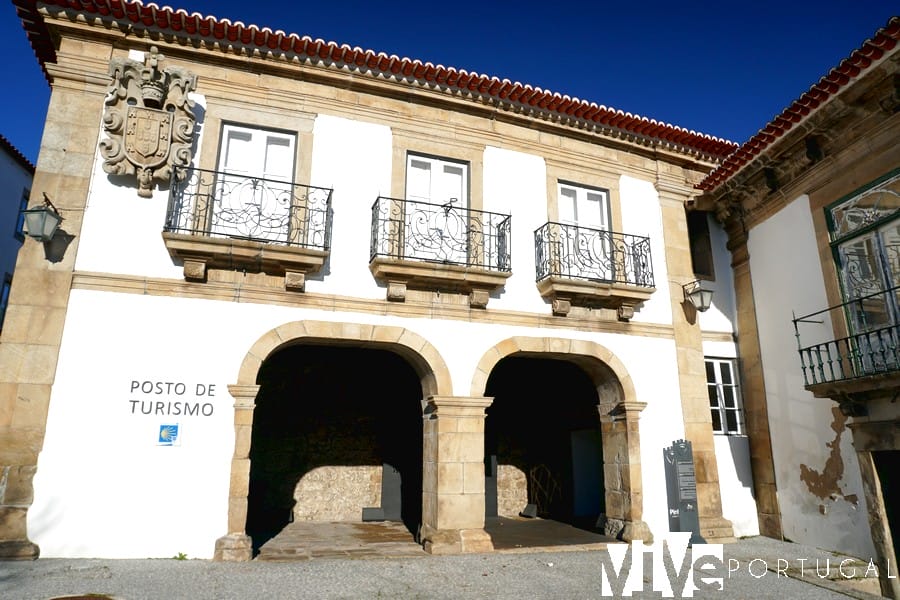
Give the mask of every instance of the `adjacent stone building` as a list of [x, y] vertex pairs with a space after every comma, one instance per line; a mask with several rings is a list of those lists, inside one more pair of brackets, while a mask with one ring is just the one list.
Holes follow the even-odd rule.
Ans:
[[762, 532], [866, 557], [878, 556], [883, 594], [900, 598], [894, 541], [900, 533], [900, 479], [900, 386], [900, 329], [900, 143], [900, 19], [894, 18], [731, 156], [701, 183], [698, 207], [713, 211], [727, 232], [734, 265], [740, 351], [751, 458]]
[[0, 331], [2, 328], [18, 252], [24, 240], [24, 220], [20, 212], [28, 206], [32, 179], [34, 172], [34, 166], [12, 143], [0, 134], [0, 182], [2, 182], [2, 211], [0, 211], [0, 267], [0, 314]]

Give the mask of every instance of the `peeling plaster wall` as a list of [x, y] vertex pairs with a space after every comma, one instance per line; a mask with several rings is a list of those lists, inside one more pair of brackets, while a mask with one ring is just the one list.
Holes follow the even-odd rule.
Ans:
[[[801, 196], [766, 221], [750, 231], [748, 245], [757, 315], [779, 501], [785, 537], [794, 541], [866, 558], [874, 555], [867, 519], [865, 500], [851, 433], [845, 426], [845, 419], [830, 400], [816, 398], [804, 389], [802, 370], [792, 323], [792, 310], [799, 316], [828, 307], [807, 195]], [[804, 340], [812, 344], [828, 337], [830, 323], [806, 325]]]

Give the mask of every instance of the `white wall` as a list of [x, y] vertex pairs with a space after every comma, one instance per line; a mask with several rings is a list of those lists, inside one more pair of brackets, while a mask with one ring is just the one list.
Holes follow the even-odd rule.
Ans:
[[[47, 556], [167, 557], [182, 552], [194, 557], [210, 557], [215, 539], [226, 533], [228, 481], [233, 442], [233, 401], [227, 392], [247, 351], [260, 336], [283, 323], [303, 319], [402, 326], [420, 335], [434, 345], [449, 367], [455, 395], [468, 395], [478, 361], [493, 345], [516, 335], [592, 340], [610, 349], [626, 366], [639, 400], [649, 404], [640, 417], [645, 521], [658, 536], [668, 529], [662, 449], [684, 436], [674, 341], [669, 339], [423, 319], [411, 319], [277, 306], [80, 291], [72, 292], [48, 418], [47, 433], [35, 480], [35, 502], [28, 514], [29, 534]], [[307, 291], [379, 299], [385, 294], [368, 271], [371, 206], [378, 194], [389, 194], [392, 144], [390, 128], [321, 114], [315, 118], [311, 184], [333, 188], [334, 229], [331, 254], [324, 273], [307, 278]], [[96, 161], [75, 269], [181, 280], [181, 267], [172, 264], [161, 238], [169, 191], [156, 190], [150, 199], [139, 198], [135, 188], [112, 182]], [[513, 273], [504, 290], [491, 301], [490, 307], [550, 314], [534, 283], [534, 229], [547, 220], [545, 164], [541, 157], [489, 146], [484, 153], [485, 210], [512, 213]], [[627, 233], [650, 236], [657, 291], [634, 321], [672, 323], [661, 213], [653, 183], [624, 176], [620, 181], [623, 228]], [[191, 401], [211, 406], [210, 415], [141, 414], [141, 399], [162, 402]], [[185, 399], [175, 394], [144, 394], [131, 388], [133, 381], [185, 383]], [[159, 427], [176, 423], [181, 427], [179, 447], [158, 445]], [[215, 395], [205, 403], [193, 397], [197, 385], [215, 385]], [[123, 216], [128, 218], [129, 228], [120, 228]], [[194, 97], [201, 109], [205, 99]]]
[[709, 310], [699, 314], [699, 325], [703, 331], [712, 332], [725, 332], [732, 333], [736, 332], [736, 308], [733, 273], [731, 267], [731, 255], [726, 246], [727, 240], [727, 235], [721, 226], [709, 215], [707, 215], [715, 276], [715, 281], [703, 281], [704, 286], [713, 291], [713, 300]]
[[535, 281], [536, 277], [534, 231], [548, 221], [547, 202], [546, 165], [542, 157], [489, 146], [484, 151], [483, 163], [484, 183], [484, 210], [511, 215], [511, 250], [512, 272], [503, 289], [490, 303], [490, 307], [548, 314], [550, 310], [549, 304], [539, 295]]
[[[808, 197], [801, 195], [778, 213], [750, 231], [748, 245], [766, 391], [777, 486], [785, 538], [866, 558], [873, 553], [866, 513], [865, 497], [849, 429], [843, 428], [839, 434], [831, 428], [836, 419], [831, 410], [837, 405], [828, 399], [818, 399], [805, 391], [797, 345], [792, 325], [792, 310], [800, 315], [826, 308], [828, 304], [823, 283]], [[802, 464], [815, 473], [823, 471], [833, 443], [839, 435], [839, 463], [842, 471], [834, 495], [823, 499], [814, 495], [800, 477]], [[809, 326], [815, 335], [822, 335], [827, 324]]]
[[[241, 361], [258, 338], [281, 323], [307, 319], [402, 326], [424, 337], [441, 353], [451, 373], [455, 395], [468, 395], [478, 360], [494, 345], [514, 335], [532, 335], [593, 340], [610, 349], [624, 364], [635, 385], [638, 399], [649, 404], [641, 416], [642, 469], [645, 483], [644, 518], [657, 534], [667, 529], [666, 496], [657, 483], [664, 480], [661, 451], [665, 445], [684, 437], [674, 347], [672, 340], [544, 329], [539, 332], [528, 328], [321, 311], [289, 307], [74, 290], [71, 295], [56, 380], [52, 392], [45, 440], [34, 482], [36, 499], [28, 514], [29, 537], [42, 547], [42, 556], [170, 557], [182, 551], [192, 557], [210, 557], [217, 538], [225, 534], [230, 463], [233, 450], [233, 399], [227, 394], [227, 385], [235, 382]], [[189, 401], [208, 405], [209, 415], [142, 414], [140, 399], [160, 402]], [[185, 395], [145, 393], [132, 388], [132, 381], [185, 383]], [[159, 446], [159, 427], [179, 423], [181, 446]], [[214, 395], [197, 399], [196, 385], [215, 386]]]
[[333, 228], [331, 252], [324, 271], [307, 277], [307, 291], [368, 298], [385, 298], [385, 290], [377, 284], [369, 270], [372, 206], [379, 195], [390, 196], [392, 137], [390, 127], [323, 115], [318, 115], [315, 120], [311, 178], [311, 185], [333, 188]]
[[656, 290], [649, 300], [634, 314], [633, 322], [672, 324], [672, 314], [662, 217], [658, 194], [652, 182], [641, 180], [623, 175], [620, 179], [620, 198], [623, 233], [650, 237], [651, 255]]

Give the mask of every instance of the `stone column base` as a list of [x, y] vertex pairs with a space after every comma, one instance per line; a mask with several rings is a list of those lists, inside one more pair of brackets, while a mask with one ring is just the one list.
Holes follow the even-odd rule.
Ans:
[[252, 560], [252, 541], [250, 537], [245, 534], [232, 533], [222, 537], [216, 540], [213, 561], [227, 561], [231, 562], [248, 561]]
[[34, 560], [38, 558], [40, 554], [39, 547], [35, 544], [26, 540], [9, 540], [7, 541], [0, 541], [0, 560]]
[[600, 520], [597, 524], [602, 526], [606, 536], [615, 538], [629, 543], [634, 540], [641, 540], [647, 544], [653, 543], [653, 536], [647, 524], [643, 520], [628, 521], [601, 516]]
[[425, 551], [435, 555], [445, 555], [467, 553], [487, 553], [495, 551], [491, 537], [482, 529], [440, 530], [435, 530], [427, 526], [422, 527], [421, 537]]
[[700, 533], [707, 543], [723, 544], [728, 543], [734, 543], [736, 540], [734, 535], [732, 523], [723, 517], [705, 517], [701, 516], [699, 520], [700, 522]]

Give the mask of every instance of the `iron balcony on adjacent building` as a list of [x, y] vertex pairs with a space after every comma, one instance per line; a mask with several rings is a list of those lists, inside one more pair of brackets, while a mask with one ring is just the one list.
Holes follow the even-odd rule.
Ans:
[[900, 286], [849, 300], [841, 304], [792, 319], [797, 341], [805, 387], [819, 397], [866, 399], [869, 395], [900, 384], [900, 327], [898, 323], [898, 307], [900, 299]]

